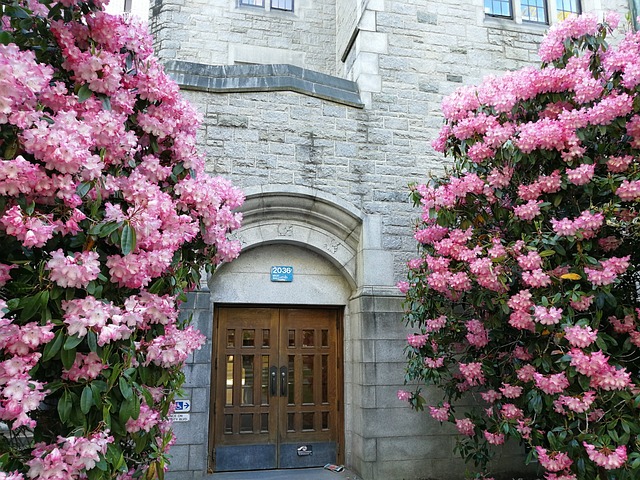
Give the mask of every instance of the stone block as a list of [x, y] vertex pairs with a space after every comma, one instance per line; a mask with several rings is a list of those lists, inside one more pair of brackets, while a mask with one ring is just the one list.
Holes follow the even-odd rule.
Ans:
[[181, 471], [188, 470], [189, 456], [189, 445], [174, 445], [170, 451], [170, 471]]
[[205, 472], [207, 465], [207, 454], [205, 444], [200, 444], [196, 445], [189, 445], [189, 469], [193, 471], [200, 472]]
[[386, 54], [388, 51], [388, 37], [386, 33], [371, 32], [365, 31], [361, 31], [356, 40], [356, 47], [358, 52], [369, 52], [382, 54]]
[[432, 436], [413, 437], [410, 442], [405, 439], [396, 437], [390, 438], [381, 438], [377, 439], [377, 460], [381, 462], [397, 460], [418, 460], [427, 458], [432, 459], [450, 459], [454, 444], [453, 437], [448, 435], [434, 435]]
[[195, 413], [206, 413], [208, 414], [210, 406], [209, 388], [193, 388], [190, 395], [191, 407], [191, 411]]
[[211, 363], [195, 363], [197, 364], [186, 365], [184, 370], [185, 376], [185, 380], [184, 387], [208, 387], [210, 383], [211, 367]]
[[419, 10], [415, 13], [417, 13], [417, 21], [420, 23], [424, 23], [432, 25], [437, 25], [438, 23], [438, 17], [437, 13], [428, 12]]

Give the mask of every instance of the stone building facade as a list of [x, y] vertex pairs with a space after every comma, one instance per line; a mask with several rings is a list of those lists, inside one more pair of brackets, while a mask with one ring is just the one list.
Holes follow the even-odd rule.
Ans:
[[[210, 340], [187, 364], [185, 393], [191, 409], [176, 423], [177, 443], [173, 450], [172, 478], [185, 480], [224, 470], [299, 467], [343, 462], [366, 480], [461, 479], [469, 467], [452, 457], [454, 432], [395, 399], [403, 383], [405, 328], [402, 321], [402, 298], [394, 285], [405, 276], [405, 262], [416, 253], [411, 226], [418, 213], [409, 203], [407, 185], [443, 171], [444, 162], [430, 147], [443, 121], [439, 110], [442, 98], [463, 84], [478, 83], [482, 77], [537, 63], [537, 47], [545, 31], [569, 1], [549, 0], [534, 2], [545, 8], [535, 22], [519, 0], [264, 0], [151, 0], [149, 21], [159, 57], [203, 116], [199, 141], [211, 173], [229, 178], [246, 192], [245, 221], [237, 236], [244, 246], [240, 258], [219, 268], [183, 308]], [[581, 11], [630, 10], [628, 0], [582, 0]], [[512, 474], [520, 463], [508, 461], [519, 451], [514, 448], [498, 454], [497, 473]]]

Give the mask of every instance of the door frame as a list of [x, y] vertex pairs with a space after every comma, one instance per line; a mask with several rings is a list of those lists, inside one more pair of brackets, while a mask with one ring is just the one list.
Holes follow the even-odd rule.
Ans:
[[226, 365], [218, 365], [218, 356], [216, 350], [221, 335], [219, 317], [220, 309], [266, 308], [273, 309], [305, 309], [312, 310], [316, 309], [335, 310], [337, 322], [336, 331], [337, 397], [336, 421], [337, 429], [336, 436], [337, 440], [336, 459], [337, 464], [344, 464], [345, 458], [345, 442], [344, 419], [345, 415], [344, 392], [344, 305], [309, 305], [287, 304], [237, 304], [219, 303], [213, 305], [213, 331], [211, 349], [212, 369], [211, 367], [210, 391], [207, 462], [207, 471], [215, 472], [216, 431], [215, 426], [216, 402], [218, 395], [217, 388], [218, 384], [217, 379], [218, 373], [226, 375]]

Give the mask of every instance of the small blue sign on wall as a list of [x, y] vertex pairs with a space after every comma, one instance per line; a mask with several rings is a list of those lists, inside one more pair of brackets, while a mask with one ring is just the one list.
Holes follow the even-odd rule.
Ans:
[[293, 266], [272, 266], [271, 269], [271, 278], [270, 276], [272, 282], [293, 282]]

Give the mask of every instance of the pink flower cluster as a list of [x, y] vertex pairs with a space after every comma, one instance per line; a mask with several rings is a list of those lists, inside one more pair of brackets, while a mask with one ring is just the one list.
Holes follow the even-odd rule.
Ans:
[[92, 433], [87, 437], [77, 437], [73, 436], [65, 438], [59, 436], [57, 444], [48, 445], [44, 443], [37, 443], [32, 453], [32, 459], [27, 462], [29, 468], [28, 477], [56, 480], [67, 480], [71, 478], [78, 478], [88, 470], [93, 469], [100, 460], [100, 456], [105, 455], [109, 444], [113, 442], [113, 438], [109, 434], [109, 430]]
[[609, 357], [598, 351], [588, 354], [577, 348], [573, 348], [570, 352], [571, 359], [570, 364], [575, 368], [577, 372], [590, 378], [590, 386], [593, 388], [598, 388], [609, 391], [614, 390], [620, 390], [628, 387], [631, 383], [631, 374], [624, 368], [619, 369], [609, 363]]
[[73, 256], [65, 255], [61, 248], [51, 252], [51, 259], [46, 263], [46, 267], [50, 272], [49, 279], [64, 288], [86, 288], [89, 282], [96, 279], [100, 271], [99, 255], [95, 252], [76, 252]]
[[43, 326], [33, 322], [20, 326], [3, 317], [6, 303], [0, 299], [0, 352], [6, 360], [0, 361], [0, 420], [10, 423], [12, 429], [16, 429], [21, 426], [35, 427], [36, 421], [29, 417], [29, 413], [37, 409], [47, 394], [44, 383], [32, 379], [29, 372], [36, 364], [42, 355], [37, 352], [39, 347], [53, 339], [54, 335], [52, 331], [53, 324], [49, 323]]
[[108, 365], [103, 364], [99, 356], [95, 352], [91, 352], [88, 354], [76, 353], [76, 357], [72, 366], [68, 371], [63, 371], [62, 378], [68, 380], [77, 382], [94, 380], [104, 369], [108, 368]]
[[450, 412], [450, 404], [445, 402], [442, 407], [429, 406], [429, 410], [431, 417], [440, 422], [444, 422], [448, 421]]
[[600, 261], [600, 268], [591, 268], [585, 267], [584, 270], [589, 281], [596, 286], [608, 285], [614, 282], [619, 276], [626, 272], [629, 266], [629, 256], [623, 257], [610, 257], [609, 259]]
[[566, 217], [560, 220], [555, 219], [551, 219], [551, 223], [554, 231], [561, 236], [575, 236], [577, 232], [581, 232], [584, 238], [593, 238], [604, 222], [604, 215], [599, 212], [594, 214], [587, 210], [574, 220], [571, 220]]
[[557, 472], [568, 469], [574, 463], [565, 452], [548, 452], [548, 450], [538, 446], [536, 448], [536, 452], [541, 465], [547, 470], [553, 472]]
[[140, 408], [140, 412], [137, 419], [129, 419], [126, 424], [126, 430], [132, 434], [141, 430], [148, 432], [152, 429], [151, 428], [158, 424], [160, 420], [160, 413], [152, 409], [144, 402], [142, 402]]
[[178, 329], [172, 325], [168, 325], [165, 330], [165, 334], [155, 338], [146, 345], [146, 354], [145, 365], [153, 363], [164, 368], [171, 368], [182, 364], [193, 351], [200, 348], [205, 343], [205, 337], [197, 330], [194, 327], [190, 326], [183, 330]]
[[583, 441], [583, 444], [590, 460], [594, 462], [595, 464], [608, 470], [620, 468], [624, 465], [627, 459], [627, 450], [625, 445], [620, 445], [614, 450], [605, 447], [598, 449], [593, 445]]
[[565, 326], [565, 337], [570, 344], [574, 347], [583, 348], [587, 347], [596, 341], [598, 330], [594, 330], [589, 326], [574, 325], [574, 326]]
[[554, 402], [554, 409], [559, 413], [566, 414], [565, 407], [570, 410], [577, 413], [585, 413], [590, 409], [596, 397], [596, 392], [592, 390], [589, 390], [580, 397], [561, 395]]

